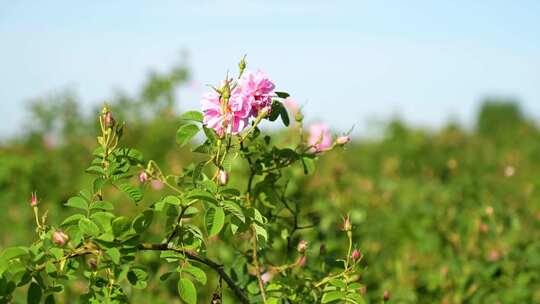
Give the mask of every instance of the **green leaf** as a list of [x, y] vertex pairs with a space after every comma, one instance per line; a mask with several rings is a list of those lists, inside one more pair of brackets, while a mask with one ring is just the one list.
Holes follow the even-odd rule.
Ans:
[[85, 210], [88, 210], [88, 205], [87, 201], [83, 198], [79, 196], [75, 196], [70, 198], [65, 205], [70, 207], [77, 208]]
[[245, 216], [242, 211], [242, 210], [239, 206], [239, 205], [232, 201], [224, 201], [223, 203], [223, 207], [227, 212], [232, 214], [237, 217], [237, 218], [243, 222], [245, 222]]
[[329, 291], [324, 294], [322, 298], [321, 303], [327, 303], [338, 300], [343, 299], [347, 296], [346, 295], [344, 292], [340, 291]]
[[209, 202], [215, 204], [217, 204], [217, 201], [214, 196], [210, 193], [206, 191], [195, 189], [197, 190], [193, 190], [187, 194], [187, 198], [190, 200], [197, 199]]
[[120, 251], [116, 248], [113, 247], [106, 250], [107, 253], [113, 262], [113, 263], [118, 264], [120, 263]]
[[205, 218], [205, 219], [208, 235], [210, 237], [217, 235], [222, 229], [224, 225], [225, 214], [224, 213], [223, 209], [219, 207], [213, 207], [215, 208], [210, 208], [206, 211]]
[[71, 216], [70, 216], [63, 221], [60, 226], [63, 227], [70, 226], [79, 222], [80, 219], [84, 217], [82, 214], [75, 214]]
[[39, 304], [41, 300], [42, 295], [42, 291], [40, 286], [36, 283], [32, 282], [29, 287], [28, 289], [27, 298], [27, 304]]
[[264, 238], [265, 241], [268, 241], [268, 234], [266, 230], [261, 226], [255, 223], [253, 224], [256, 232], [257, 237], [261, 236], [260, 237]]
[[93, 222], [90, 220], [86, 218], [81, 218], [79, 221], [79, 228], [82, 233], [87, 235], [94, 236], [94, 237], [99, 235], [100, 231], [99, 227]]
[[28, 254], [28, 249], [24, 247], [11, 247], [4, 250], [1, 255], [1, 258], [7, 261], [12, 259], [24, 256]]
[[146, 270], [140, 267], [133, 267], [127, 274], [127, 278], [130, 283], [137, 289], [142, 289], [146, 288], [147, 284], [148, 276]]
[[289, 116], [286, 108], [282, 105], [280, 110], [280, 114], [282, 121], [285, 126], [289, 126], [290, 122]]
[[280, 98], [286, 98], [290, 96], [290, 94], [285, 92], [280, 92], [276, 91], [275, 94]]
[[142, 198], [142, 193], [139, 187], [132, 186], [132, 185], [128, 183], [125, 183], [118, 186], [120, 190], [127, 194], [130, 198], [131, 199], [136, 202], [140, 201]]
[[184, 278], [180, 278], [179, 282], [178, 283], [178, 291], [181, 299], [188, 304], [197, 304], [197, 295], [195, 287], [193, 283], [188, 279]]
[[181, 201], [178, 197], [171, 195], [164, 197], [163, 201], [169, 204], [177, 206], [180, 206], [182, 202]]
[[180, 267], [180, 272], [183, 273], [188, 273], [194, 277], [197, 281], [204, 285], [205, 285], [207, 281], [207, 277], [204, 271], [199, 268], [192, 265], [188, 265], [181, 268]]
[[176, 137], [176, 142], [181, 146], [183, 146], [187, 144], [199, 131], [199, 127], [193, 124], [185, 124], [187, 125], [183, 125], [177, 130]]
[[114, 207], [112, 203], [108, 201], [94, 201], [90, 206], [91, 209], [112, 210], [114, 209]]
[[133, 222], [132, 226], [137, 233], [141, 233], [147, 230], [148, 228], [151, 224], [153, 220], [154, 212], [151, 210], [145, 210], [142, 215], [137, 216]]
[[183, 120], [187, 120], [199, 122], [203, 123], [203, 115], [201, 112], [197, 111], [188, 111], [180, 115], [179, 119]]
[[128, 218], [124, 216], [120, 216], [112, 221], [112, 230], [113, 234], [115, 237], [119, 237], [125, 234], [130, 230], [131, 224], [131, 220]]

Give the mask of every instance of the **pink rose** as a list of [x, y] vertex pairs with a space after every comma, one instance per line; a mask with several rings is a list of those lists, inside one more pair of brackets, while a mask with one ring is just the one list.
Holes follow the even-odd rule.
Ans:
[[215, 130], [220, 135], [226, 133], [236, 134], [240, 132], [248, 125], [248, 121], [251, 113], [251, 105], [249, 97], [236, 91], [229, 97], [227, 105], [222, 105], [222, 99], [219, 93], [214, 91], [204, 94], [202, 101], [203, 122], [207, 127]]
[[310, 127], [308, 143], [311, 147], [310, 151], [316, 153], [322, 152], [331, 147], [332, 145], [332, 139], [327, 125], [323, 123], [315, 124]]
[[247, 97], [251, 105], [251, 115], [255, 117], [258, 116], [260, 110], [270, 110], [272, 103], [272, 97], [275, 86], [273, 82], [268, 78], [267, 74], [259, 70], [255, 72], [247, 71], [243, 73], [242, 77], [238, 80], [238, 84], [233, 93], [240, 93]]

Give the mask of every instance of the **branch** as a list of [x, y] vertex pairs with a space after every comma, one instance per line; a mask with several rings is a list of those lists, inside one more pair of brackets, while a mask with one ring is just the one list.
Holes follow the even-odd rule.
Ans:
[[223, 266], [207, 258], [199, 256], [184, 250], [172, 248], [169, 248], [167, 244], [157, 244], [143, 243], [138, 246], [138, 250], [161, 251], [173, 251], [185, 255], [188, 259], [196, 261], [204, 264], [211, 268], [219, 274], [221, 278], [225, 280], [227, 284], [232, 290], [236, 297], [244, 304], [249, 304], [249, 300], [245, 293], [240, 287], [236, 285], [232, 278], [224, 271]]

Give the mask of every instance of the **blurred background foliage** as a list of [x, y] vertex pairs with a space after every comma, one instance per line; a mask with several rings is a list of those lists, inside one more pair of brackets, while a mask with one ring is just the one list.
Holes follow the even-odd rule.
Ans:
[[[385, 289], [391, 292], [391, 303], [540, 303], [540, 131], [536, 123], [526, 116], [515, 101], [490, 98], [479, 110], [475, 128], [467, 129], [452, 123], [438, 130], [428, 130], [410, 127], [398, 120], [387, 122], [379, 138], [357, 138], [344, 150], [326, 155], [317, 163], [317, 172], [313, 177], [295, 179], [290, 186], [290, 194], [302, 203], [302, 213], [316, 228], [301, 230], [293, 243], [304, 237], [317, 241], [310, 244], [311, 254], [333, 254], [344, 250], [337, 225], [348, 212], [353, 222], [357, 246], [364, 255], [363, 283], [367, 284], [367, 297], [370, 303], [379, 303]], [[83, 114], [75, 92], [67, 91], [60, 94], [37, 98], [29, 102], [29, 117], [22, 136], [2, 141], [0, 145], [0, 219], [0, 247], [22, 245], [32, 242], [34, 227], [29, 201], [31, 191], [36, 191], [43, 207], [49, 210], [48, 218], [56, 223], [70, 212], [63, 204], [88, 184], [89, 178], [84, 172], [91, 159], [91, 151], [96, 147], [95, 134], [98, 128], [95, 112]], [[189, 150], [176, 146], [174, 134], [179, 124], [177, 90], [189, 80], [190, 72], [183, 63], [164, 73], [151, 73], [135, 97], [119, 91], [108, 101], [118, 121], [127, 121], [123, 145], [137, 148], [149, 159], [154, 159], [164, 167], [178, 172], [195, 157]], [[174, 303], [177, 299], [175, 286], [161, 286], [156, 278], [145, 292], [133, 293], [134, 303]], [[159, 198], [160, 184], [148, 186], [145, 200], [151, 202]], [[116, 207], [127, 214], [135, 207], [126, 200]], [[161, 267], [148, 256], [150, 266], [156, 275]], [[241, 171], [233, 173], [233, 182], [241, 182], [244, 177]], [[283, 130], [275, 135], [286, 141], [289, 131]], [[318, 253], [321, 245], [325, 246], [325, 253]]]

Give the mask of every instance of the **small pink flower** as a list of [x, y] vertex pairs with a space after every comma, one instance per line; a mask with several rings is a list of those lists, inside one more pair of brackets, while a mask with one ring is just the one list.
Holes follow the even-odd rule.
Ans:
[[306, 251], [308, 244], [308, 242], [304, 240], [301, 240], [298, 244], [297, 248], [298, 252], [302, 253]]
[[283, 102], [291, 114], [293, 116], [297, 116], [295, 115], [299, 112], [300, 108], [298, 104], [295, 100], [290, 97], [287, 97]]
[[57, 245], [60, 246], [64, 246], [67, 241], [69, 241], [69, 236], [61, 230], [57, 230], [53, 233], [52, 237], [52, 241]]
[[351, 255], [352, 260], [355, 262], [361, 257], [361, 254], [359, 250], [358, 249], [354, 249]]
[[350, 231], [352, 230], [352, 226], [350, 221], [349, 216], [346, 216], [344, 219], [343, 226], [343, 230], [346, 231]]
[[383, 294], [383, 299], [385, 302], [389, 301], [391, 296], [389, 291], [387, 290], [385, 290]]
[[267, 283], [272, 280], [273, 274], [269, 271], [266, 272], [261, 275], [261, 279], [263, 283]]
[[229, 177], [228, 173], [227, 172], [223, 170], [219, 170], [218, 175], [218, 183], [222, 186], [226, 185], [228, 183]]
[[151, 186], [153, 190], [159, 191], [159, 190], [163, 189], [164, 186], [162, 182], [158, 180], [155, 180], [155, 179], [151, 181]]
[[205, 94], [202, 100], [203, 122], [206, 127], [214, 129], [218, 135], [222, 136], [225, 132], [233, 134], [236, 134], [242, 131], [248, 124], [252, 106], [249, 99], [250, 97], [235, 91], [229, 98], [226, 105], [222, 105], [223, 100], [218, 92], [213, 91]]
[[108, 128], [113, 126], [115, 122], [114, 117], [113, 117], [111, 112], [109, 111], [107, 111], [104, 115], [104, 122], [105, 128]]
[[332, 139], [327, 125], [323, 123], [318, 123], [320, 124], [315, 124], [310, 127], [309, 137], [308, 144], [312, 147], [310, 151], [316, 153], [322, 152], [331, 147], [332, 145]]
[[307, 261], [307, 257], [304, 255], [300, 257], [297, 261], [297, 265], [299, 265], [301, 267], [305, 266], [305, 265]]
[[336, 143], [339, 145], [343, 145], [347, 144], [350, 140], [350, 136], [344, 135], [345, 136], [340, 136], [336, 139]]
[[268, 112], [271, 108], [273, 91], [275, 87], [274, 83], [268, 78], [267, 74], [259, 70], [255, 72], [247, 71], [243, 73], [242, 77], [238, 80], [238, 84], [233, 93], [240, 93], [248, 97], [252, 107], [251, 115], [255, 117], [258, 116], [259, 112], [264, 109]]
[[38, 202], [36, 193], [35, 192], [31, 194], [31, 198], [30, 205], [33, 207], [37, 206]]
[[141, 171], [138, 177], [141, 184], [142, 183], [146, 183], [148, 179], [148, 175], [145, 170]]

